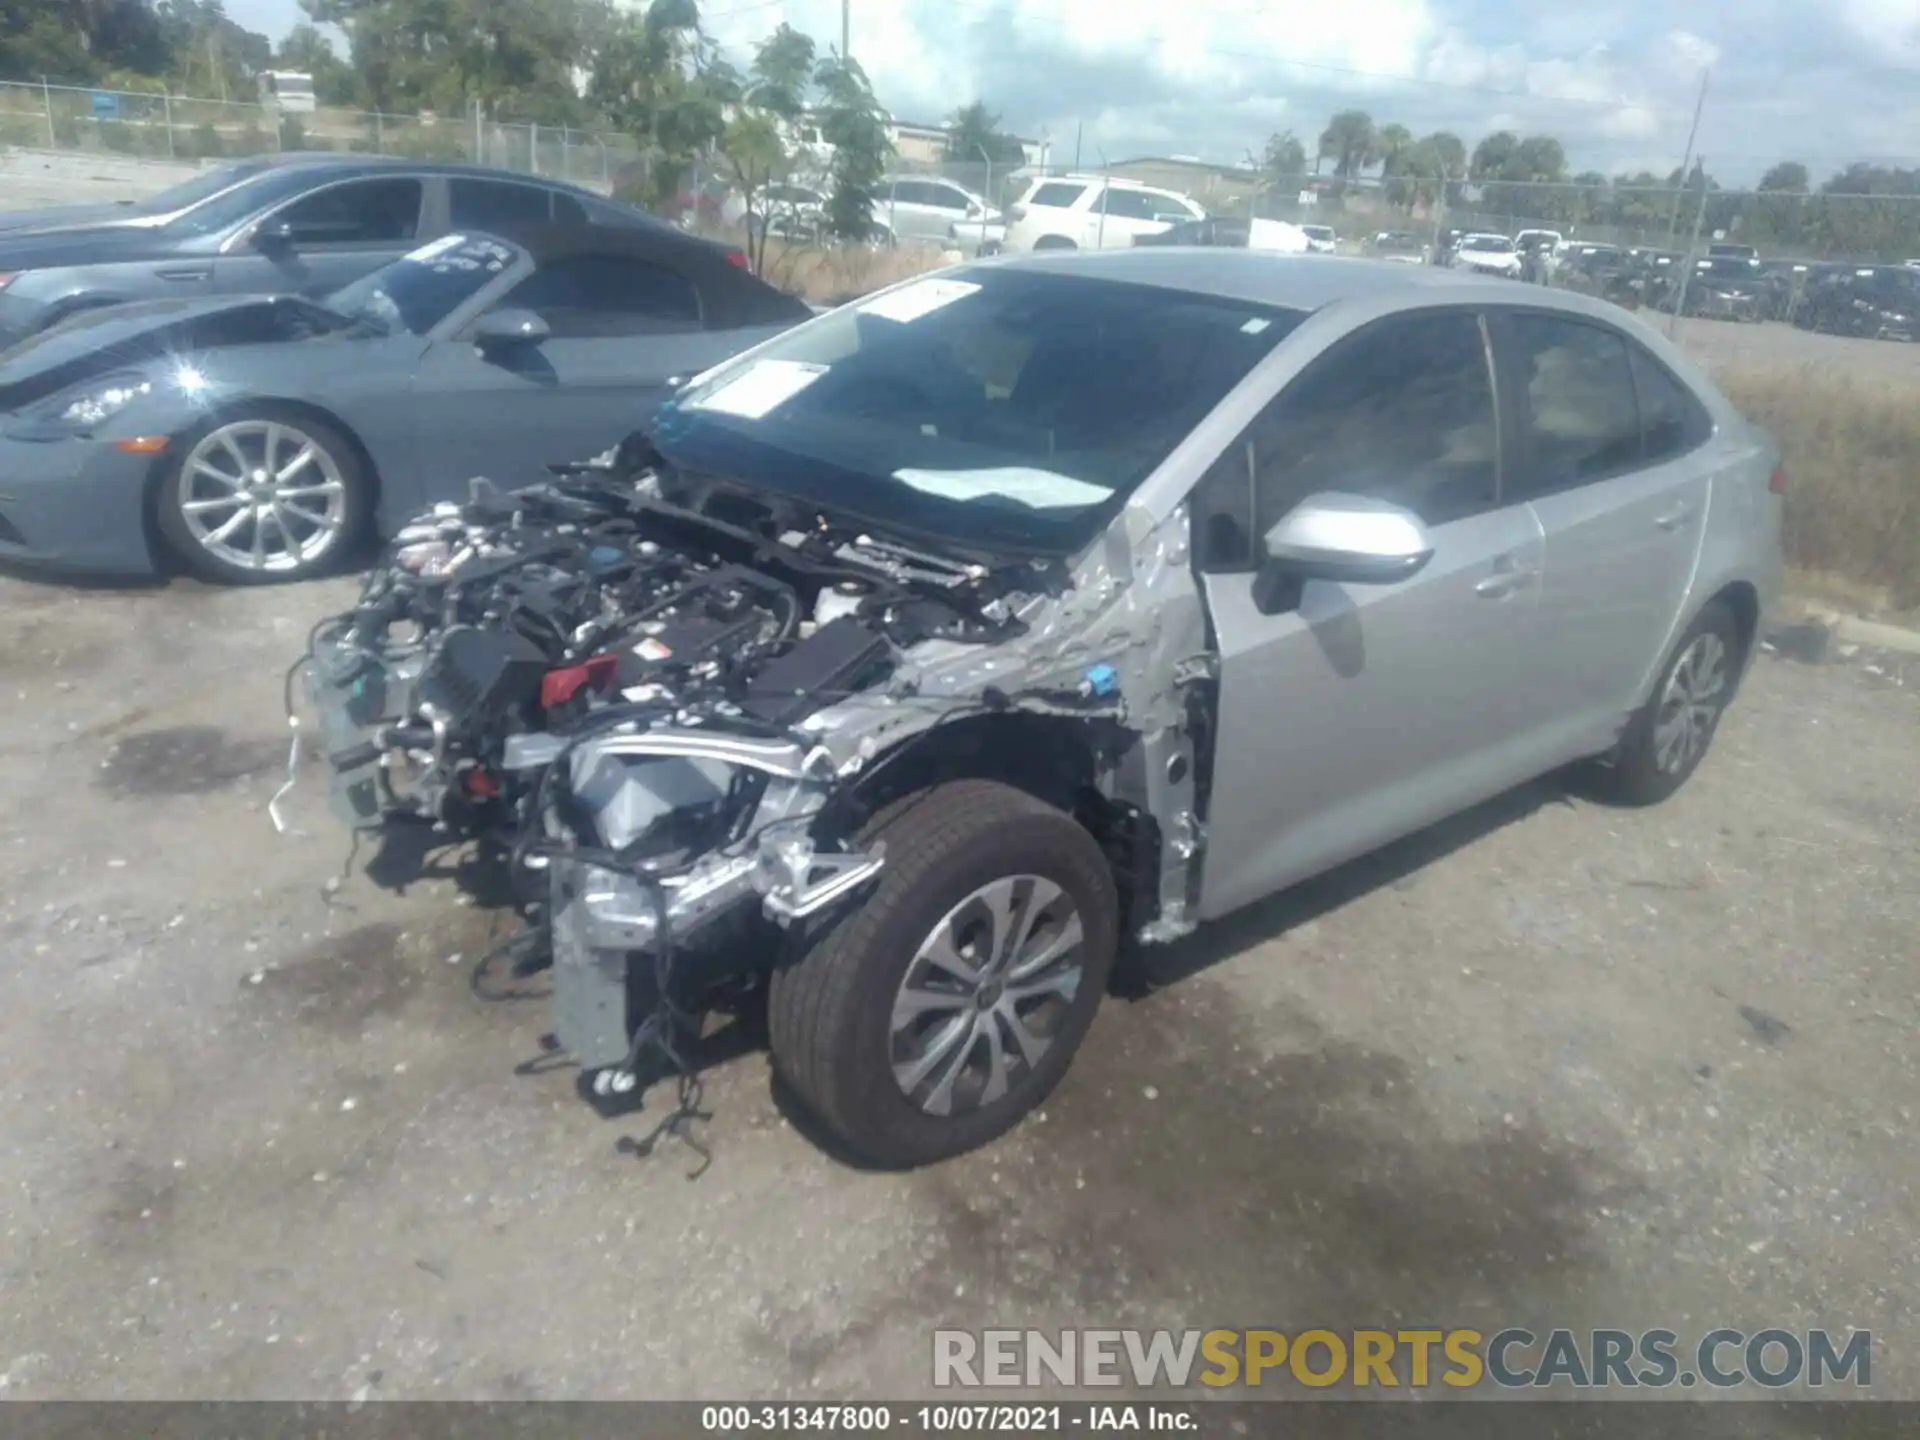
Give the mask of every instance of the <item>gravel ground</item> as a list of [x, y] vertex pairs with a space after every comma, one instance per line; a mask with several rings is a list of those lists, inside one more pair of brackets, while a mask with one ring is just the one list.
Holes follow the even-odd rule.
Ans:
[[546, 1007], [476, 999], [470, 967], [504, 923], [439, 879], [393, 894], [357, 870], [330, 895], [347, 846], [310, 788], [293, 808], [305, 836], [274, 837], [264, 812], [286, 758], [277, 674], [343, 586], [265, 592], [78, 591], [0, 580], [0, 845], [10, 862], [0, 917], [8, 1061], [1, 1151], [0, 1390], [12, 1397], [711, 1397], [925, 1393], [935, 1325], [1527, 1325], [1873, 1327], [1875, 1390], [1917, 1398], [1914, 1113], [1920, 669], [1763, 659], [1697, 779], [1668, 806], [1635, 814], [1597, 807], [1540, 782], [1158, 956], [1137, 996], [1109, 1001], [1078, 1064], [1044, 1113], [990, 1150], [912, 1177], [865, 1173], [836, 1161], [783, 1118], [762, 1052], [738, 1053], [710, 1075], [712, 1169], [694, 1184], [679, 1146], [640, 1160], [614, 1148], [654, 1119], [599, 1120], [540, 1054]]

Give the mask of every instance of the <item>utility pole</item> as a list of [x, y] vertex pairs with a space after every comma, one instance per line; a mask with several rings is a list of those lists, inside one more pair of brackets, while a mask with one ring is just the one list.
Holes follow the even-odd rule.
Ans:
[[1707, 93], [1711, 69], [1703, 69], [1701, 82], [1681, 168], [1679, 184], [1675, 192], [1671, 209], [1667, 239], [1665, 248], [1671, 253], [1676, 235], [1681, 202], [1690, 176], [1694, 147]]
[[841, 0], [841, 52], [843, 61], [851, 59], [850, 42], [850, 0]]
[[1672, 304], [1672, 310], [1668, 319], [1667, 334], [1670, 339], [1674, 336], [1685, 306], [1690, 281], [1694, 266], [1694, 256], [1699, 246], [1707, 202], [1707, 192], [1703, 185], [1693, 227], [1692, 237], [1685, 260], [1681, 264], [1680, 280]]

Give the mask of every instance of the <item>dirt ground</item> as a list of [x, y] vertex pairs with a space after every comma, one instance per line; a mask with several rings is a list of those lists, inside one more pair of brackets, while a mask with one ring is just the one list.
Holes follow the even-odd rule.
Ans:
[[690, 1151], [615, 1152], [659, 1113], [603, 1122], [540, 1053], [545, 1006], [478, 999], [470, 969], [504, 922], [437, 880], [395, 895], [356, 870], [329, 895], [347, 848], [311, 787], [296, 793], [297, 836], [275, 837], [264, 809], [286, 764], [279, 674], [344, 584], [265, 592], [82, 591], [0, 580], [0, 792], [6, 1067], [1, 1155], [0, 1392], [12, 1397], [841, 1397], [926, 1394], [935, 1326], [1469, 1326], [1872, 1327], [1876, 1391], [1916, 1396], [1916, 1072], [1920, 669], [1763, 659], [1695, 782], [1662, 809], [1625, 814], [1538, 783], [1158, 957], [1146, 997], [1111, 999], [1066, 1084], [1041, 1115], [989, 1151], [910, 1177], [864, 1173], [833, 1160], [783, 1117], [762, 1052], [734, 1057], [709, 1076], [711, 1170], [689, 1183]]

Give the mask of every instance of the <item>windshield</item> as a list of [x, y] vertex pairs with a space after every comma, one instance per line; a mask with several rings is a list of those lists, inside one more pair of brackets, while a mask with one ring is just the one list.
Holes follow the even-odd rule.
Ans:
[[263, 207], [291, 197], [313, 184], [317, 175], [311, 167], [297, 165], [262, 166], [251, 174], [240, 177], [242, 182], [214, 195], [203, 203], [159, 227], [159, 234], [186, 237], [215, 234], [247, 218]]
[[825, 316], [701, 380], [661, 409], [653, 441], [675, 465], [742, 481], [923, 535], [951, 537], [969, 548], [1065, 555], [1089, 542], [1134, 489], [1247, 372], [1305, 317], [1297, 311], [1169, 289], [1054, 273], [970, 267], [917, 281]]
[[1514, 249], [1513, 242], [1503, 237], [1481, 236], [1469, 236], [1462, 243], [1462, 249], [1471, 251], [1503, 253], [1512, 253]]
[[138, 201], [132, 207], [137, 213], [149, 215], [166, 214], [195, 205], [260, 173], [268, 164], [263, 159], [218, 167]]
[[1304, 225], [1300, 227], [1305, 234], [1314, 239], [1319, 240], [1333, 239], [1336, 233], [1329, 227], [1318, 225]]
[[447, 235], [329, 295], [327, 306], [379, 334], [424, 336], [491, 281], [516, 263], [523, 253], [515, 246], [484, 236]]

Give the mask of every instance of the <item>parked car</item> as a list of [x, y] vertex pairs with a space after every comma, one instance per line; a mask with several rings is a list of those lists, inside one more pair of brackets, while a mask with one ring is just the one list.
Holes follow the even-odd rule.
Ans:
[[1920, 274], [1904, 266], [1882, 265], [1841, 269], [1809, 287], [1794, 322], [1811, 330], [1851, 337], [1911, 342], [1920, 337]]
[[763, 230], [774, 237], [793, 242], [810, 242], [818, 239], [824, 231], [828, 194], [824, 189], [797, 181], [783, 181], [766, 185], [752, 201], [736, 193], [723, 205], [722, 218], [728, 223], [741, 225], [751, 236], [757, 238]]
[[1135, 236], [1132, 243], [1137, 246], [1212, 246], [1261, 250], [1277, 253], [1308, 253], [1312, 247], [1303, 227], [1282, 221], [1255, 218], [1216, 216], [1174, 225], [1164, 230]]
[[1510, 278], [1520, 278], [1524, 269], [1523, 258], [1512, 240], [1502, 235], [1486, 233], [1470, 233], [1460, 238], [1454, 253], [1454, 262], [1458, 267], [1486, 274]]
[[1369, 248], [1374, 257], [1386, 261], [1419, 265], [1427, 263], [1427, 241], [1413, 231], [1381, 231], [1369, 241]]
[[322, 152], [293, 151], [278, 155], [253, 157], [208, 168], [186, 180], [145, 197], [105, 203], [40, 207], [0, 213], [0, 234], [80, 227], [154, 229], [197, 205], [260, 176], [264, 172], [307, 163], [326, 163], [339, 160], [339, 156]]
[[[1055, 253], [959, 267], [881, 291], [748, 352], [677, 393], [598, 481], [424, 519], [353, 609], [318, 630], [305, 666], [328, 750], [358, 757], [330, 779], [340, 812], [361, 827], [436, 819], [454, 836], [499, 824], [546, 919], [558, 1042], [595, 1096], [631, 1095], [677, 1063], [672, 1038], [712, 998], [764, 985], [777, 1073], [826, 1131], [872, 1162], [919, 1165], [986, 1143], [1045, 1100], [1086, 1035], [1123, 942], [1162, 943], [1538, 775], [1580, 761], [1620, 801], [1658, 802], [1695, 772], [1747, 667], [1782, 573], [1779, 452], [1680, 350], [1617, 309], [1577, 295], [1422, 269], [1145, 245], [1102, 257]], [[540, 643], [494, 619], [520, 582], [511, 567], [446, 557], [470, 535], [511, 557], [530, 546], [569, 581]], [[397, 655], [396, 618], [421, 625]], [[381, 769], [395, 747], [420, 763]]]
[[1568, 243], [1562, 233], [1556, 230], [1540, 228], [1521, 229], [1513, 237], [1515, 248], [1522, 253], [1536, 249], [1543, 249], [1550, 253], [1556, 254], [1564, 249]]
[[1820, 276], [1835, 268], [1823, 262], [1799, 259], [1773, 259], [1760, 261], [1762, 307], [1767, 320], [1790, 321], [1804, 302], [1807, 292]]
[[875, 214], [894, 243], [948, 247], [964, 243], [969, 253], [985, 248], [989, 253], [1005, 240], [1005, 219], [985, 198], [950, 180], [935, 176], [898, 175], [882, 180]]
[[153, 227], [110, 225], [0, 234], [0, 350], [79, 311], [138, 299], [272, 294], [323, 295], [407, 253], [425, 241], [456, 231], [515, 223], [592, 224], [662, 231], [673, 228], [643, 212], [562, 183], [476, 167], [422, 163], [370, 156], [327, 156], [262, 167]]
[[1645, 300], [1640, 270], [1620, 246], [1582, 243], [1570, 245], [1554, 270], [1553, 283], [1603, 299], [1630, 309], [1637, 309]]
[[1697, 260], [1682, 292], [1674, 293], [1663, 307], [1671, 313], [1676, 305], [1688, 316], [1752, 323], [1765, 319], [1764, 279], [1759, 260], [1728, 255]]
[[1011, 253], [1053, 249], [1129, 248], [1138, 235], [1157, 233], [1176, 223], [1206, 218], [1206, 213], [1195, 201], [1177, 193], [1095, 175], [1034, 179], [1018, 201], [1008, 207], [1005, 249]]
[[1337, 233], [1332, 227], [1318, 224], [1304, 224], [1297, 227], [1307, 238], [1309, 252], [1314, 253], [1330, 254], [1336, 252], [1338, 240]]
[[303, 579], [341, 560], [368, 530], [384, 533], [428, 504], [457, 496], [476, 473], [516, 485], [577, 445], [616, 442], [675, 384], [813, 312], [740, 268], [740, 253], [667, 227], [559, 227], [552, 224], [446, 235], [327, 296], [213, 296], [143, 301], [78, 315], [0, 355], [0, 559], [107, 574], [152, 575], [177, 566], [221, 582]]

